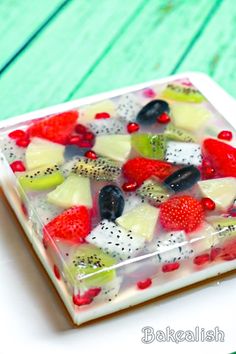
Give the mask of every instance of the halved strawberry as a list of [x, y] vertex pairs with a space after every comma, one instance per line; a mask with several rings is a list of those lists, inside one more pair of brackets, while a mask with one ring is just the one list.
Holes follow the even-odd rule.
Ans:
[[212, 138], [204, 139], [203, 146], [203, 152], [204, 156], [210, 160], [212, 166], [221, 177], [236, 177], [236, 148], [228, 144]]
[[73, 207], [65, 211], [61, 214], [56, 217], [47, 224], [45, 225], [43, 230], [44, 244], [47, 244], [51, 237], [53, 239], [60, 239], [74, 243], [84, 243], [84, 238], [88, 235], [91, 230], [91, 218], [90, 211], [84, 206], [79, 206], [77, 207]]
[[78, 116], [78, 111], [69, 111], [67, 112], [61, 113], [38, 120], [34, 123], [28, 128], [27, 133], [32, 137], [40, 137], [57, 143], [64, 144], [66, 143], [68, 138], [71, 134], [77, 122]]
[[204, 215], [202, 204], [196, 199], [188, 195], [184, 195], [180, 196], [173, 197], [168, 200], [160, 205], [160, 222], [163, 228], [169, 231], [174, 231], [183, 230], [187, 232], [191, 232], [197, 229], [200, 225], [203, 219]]
[[163, 180], [171, 174], [175, 169], [175, 167], [169, 163], [162, 161], [150, 159], [139, 157], [132, 159], [128, 160], [123, 166], [123, 173], [126, 178], [131, 182], [136, 182], [139, 186], [147, 179], [153, 176]]

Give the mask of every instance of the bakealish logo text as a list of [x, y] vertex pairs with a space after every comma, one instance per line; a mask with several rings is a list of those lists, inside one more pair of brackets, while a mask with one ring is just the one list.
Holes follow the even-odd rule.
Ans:
[[225, 335], [224, 331], [220, 330], [219, 327], [214, 327], [216, 328], [209, 330], [204, 329], [206, 328], [201, 328], [197, 326], [192, 330], [174, 330], [168, 326], [163, 330], [156, 330], [152, 327], [148, 326], [142, 328], [143, 335], [141, 339], [144, 344], [150, 344], [154, 342], [154, 341], [159, 342], [173, 342], [177, 344], [181, 342], [225, 342]]

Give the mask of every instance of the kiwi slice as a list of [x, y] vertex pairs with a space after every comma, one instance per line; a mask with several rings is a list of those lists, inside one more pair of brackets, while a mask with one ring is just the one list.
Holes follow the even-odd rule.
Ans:
[[154, 180], [150, 179], [148, 180], [146, 180], [143, 184], [137, 191], [137, 193], [140, 197], [148, 199], [150, 201], [157, 203], [161, 203], [165, 201], [169, 198], [170, 194], [170, 191], [169, 191], [163, 186], [158, 182]]
[[196, 142], [196, 138], [193, 135], [186, 131], [186, 130], [175, 127], [172, 123], [169, 123], [166, 128], [164, 132], [164, 135], [167, 139], [176, 141], [189, 142]]
[[228, 237], [232, 237], [236, 236], [236, 217], [211, 217], [213, 218], [208, 218], [208, 220], [207, 221], [212, 225], [216, 232], [216, 237], [218, 237], [220, 242], [224, 242], [227, 241]]
[[[69, 262], [65, 264], [64, 271], [66, 277], [70, 283], [74, 286], [80, 286], [80, 284], [88, 288], [93, 287], [98, 287], [103, 285], [113, 280], [116, 275], [116, 271], [113, 269], [108, 269], [116, 263], [115, 259], [104, 253], [100, 249], [93, 245], [89, 244], [82, 244], [74, 249], [70, 256]], [[87, 277], [86, 276], [91, 274], [91, 276]]]
[[146, 133], [142, 133], [144, 134], [132, 134], [131, 139], [132, 147], [140, 154], [145, 157], [159, 159], [159, 160], [163, 160], [165, 156], [166, 146], [166, 137], [162, 134], [158, 134], [154, 135]]
[[53, 166], [48, 166], [41, 168], [28, 171], [21, 173], [18, 174], [18, 181], [21, 187], [25, 190], [39, 191], [48, 189], [56, 186], [60, 184], [64, 181], [64, 178], [60, 171], [60, 170], [57, 164]]
[[195, 88], [191, 86], [190, 87], [175, 83], [172, 83], [167, 85], [167, 86], [162, 93], [162, 97], [168, 99], [179, 101], [189, 102], [200, 103], [205, 100], [204, 96]]

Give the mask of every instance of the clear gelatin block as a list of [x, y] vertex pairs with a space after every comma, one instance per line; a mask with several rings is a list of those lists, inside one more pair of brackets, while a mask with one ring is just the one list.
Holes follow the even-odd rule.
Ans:
[[236, 105], [223, 90], [202, 74], [189, 73], [68, 103], [8, 120], [1, 124], [0, 148], [1, 152], [1, 185], [8, 200], [22, 225], [31, 244], [50, 277], [75, 323], [79, 324], [109, 314], [236, 268], [236, 142], [235, 123], [231, 122], [233, 113], [228, 104]]

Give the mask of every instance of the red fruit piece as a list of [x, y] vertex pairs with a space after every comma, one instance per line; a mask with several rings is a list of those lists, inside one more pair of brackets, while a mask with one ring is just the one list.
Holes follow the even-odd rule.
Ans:
[[128, 123], [127, 128], [128, 133], [132, 134], [133, 133], [137, 132], [140, 128], [139, 124], [138, 123], [130, 122], [132, 123]]
[[171, 121], [170, 116], [166, 113], [165, 112], [163, 113], [157, 118], [157, 122], [162, 124], [166, 124], [170, 122]]
[[163, 180], [167, 177], [174, 172], [175, 168], [169, 163], [157, 160], [148, 159], [139, 157], [132, 159], [128, 160], [123, 166], [123, 173], [126, 178], [131, 182], [136, 182], [139, 187], [146, 179], [147, 179], [153, 176]]
[[87, 132], [87, 128], [83, 125], [81, 124], [77, 124], [75, 127], [75, 132], [79, 134], [83, 134]]
[[84, 140], [80, 140], [77, 145], [81, 148], [91, 148], [93, 146], [93, 142], [86, 140], [82, 139]]
[[95, 116], [95, 119], [106, 119], [110, 118], [110, 114], [106, 112], [99, 112], [101, 113], [97, 113]]
[[123, 184], [122, 187], [123, 191], [127, 192], [131, 192], [136, 190], [138, 186], [136, 182], [127, 182]]
[[91, 150], [87, 151], [84, 155], [86, 157], [91, 159], [95, 159], [93, 160], [97, 159], [97, 156], [95, 152]]
[[217, 137], [220, 139], [229, 141], [232, 140], [233, 136], [232, 132], [230, 131], [224, 130], [220, 132]]
[[59, 281], [61, 279], [60, 272], [57, 266], [55, 264], [53, 267], [54, 274]]
[[15, 161], [10, 164], [10, 166], [13, 172], [24, 172], [26, 169], [22, 161], [18, 160]]
[[41, 119], [33, 124], [28, 128], [28, 132], [29, 136], [34, 137], [40, 137], [58, 143], [62, 144], [66, 144], [68, 139], [75, 127], [78, 117], [78, 111], [68, 111], [70, 112], [65, 112]]
[[84, 243], [84, 238], [88, 235], [91, 230], [91, 218], [90, 211], [84, 206], [80, 206], [76, 207], [73, 207], [65, 211], [61, 214], [56, 217], [44, 226], [43, 232], [45, 244], [50, 238], [62, 239], [74, 243]]
[[90, 304], [93, 300], [93, 298], [89, 296], [83, 295], [84, 296], [80, 296], [80, 294], [76, 295], [73, 295], [73, 303], [78, 306], [81, 306]]
[[202, 198], [201, 202], [204, 209], [207, 210], [211, 211], [214, 210], [216, 206], [214, 201], [212, 199], [208, 198]]
[[197, 265], [202, 265], [208, 262], [209, 262], [210, 258], [210, 255], [206, 253], [207, 254], [204, 254], [197, 256], [193, 259], [193, 263]]
[[164, 273], [167, 272], [171, 272], [177, 270], [180, 266], [181, 265], [177, 262], [172, 263], [166, 264], [162, 266], [162, 270]]
[[88, 290], [87, 290], [85, 294], [86, 294], [86, 296], [94, 298], [95, 297], [99, 295], [101, 291], [101, 288], [92, 288]]
[[203, 143], [203, 152], [206, 157], [211, 161], [212, 166], [221, 177], [236, 177], [236, 148], [226, 143], [219, 141], [218, 140], [209, 138], [210, 139], [205, 139]]
[[212, 248], [210, 254], [210, 260], [213, 261], [217, 259], [220, 255], [222, 251], [221, 248]]
[[153, 281], [149, 278], [146, 279], [141, 281], [139, 281], [137, 283], [137, 287], [141, 290], [143, 290], [151, 286], [152, 282]]
[[8, 134], [8, 136], [12, 139], [17, 140], [23, 138], [25, 138], [27, 135], [25, 131], [21, 130], [15, 130]]
[[161, 204], [160, 209], [160, 222], [163, 228], [170, 231], [174, 231], [183, 230], [186, 232], [191, 232], [197, 229], [200, 225], [203, 219], [204, 214], [202, 204], [196, 199], [192, 197], [187, 195], [182, 195], [184, 196], [179, 196], [173, 197]]
[[26, 148], [29, 144], [30, 143], [30, 139], [27, 137], [23, 138], [21, 138], [16, 140], [16, 145], [20, 147]]
[[86, 140], [90, 141], [94, 140], [95, 136], [94, 134], [90, 132], [86, 132], [84, 135], [84, 140]]
[[144, 88], [143, 94], [144, 96], [150, 98], [154, 98], [156, 95], [155, 91], [153, 89], [149, 88], [145, 89]]

